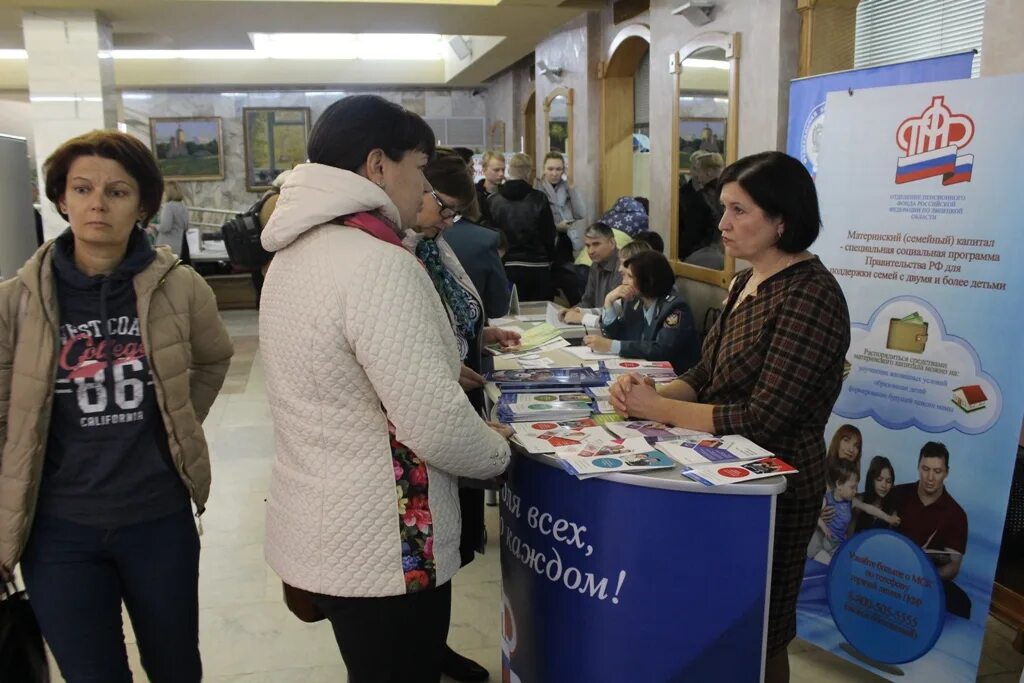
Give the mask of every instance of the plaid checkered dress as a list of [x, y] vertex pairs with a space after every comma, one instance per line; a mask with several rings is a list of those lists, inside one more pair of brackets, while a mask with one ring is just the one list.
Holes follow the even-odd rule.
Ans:
[[713, 417], [716, 434], [742, 434], [795, 466], [800, 473], [789, 476], [787, 490], [778, 500], [768, 630], [768, 651], [770, 656], [786, 646], [796, 635], [796, 600], [802, 578], [806, 551], [821, 507], [826, 475], [824, 429], [841, 387], [844, 359], [850, 343], [850, 320], [845, 298], [837, 281], [816, 257], [793, 265], [759, 284], [756, 296], [735, 302], [749, 280], [750, 270], [737, 276], [724, 312], [705, 340], [700, 363], [680, 377], [697, 391], [699, 402], [714, 405]]

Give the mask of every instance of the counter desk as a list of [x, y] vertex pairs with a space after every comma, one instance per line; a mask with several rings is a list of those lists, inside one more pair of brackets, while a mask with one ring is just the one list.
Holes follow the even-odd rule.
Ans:
[[[502, 633], [503, 681], [523, 683], [744, 683], [762, 680], [776, 499], [786, 486], [782, 476], [712, 489], [682, 478], [677, 468], [641, 474], [614, 473], [580, 481], [562, 470], [553, 456], [530, 454], [515, 447], [506, 485], [500, 493], [500, 531], [503, 602]], [[497, 367], [515, 367], [507, 359], [500, 359]]]

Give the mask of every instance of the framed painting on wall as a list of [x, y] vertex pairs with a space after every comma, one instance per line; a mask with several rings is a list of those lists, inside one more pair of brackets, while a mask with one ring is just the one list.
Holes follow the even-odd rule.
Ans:
[[165, 180], [180, 181], [194, 181], [221, 180], [225, 178], [222, 126], [222, 119], [218, 117], [160, 117], [149, 119], [152, 149]]
[[243, 125], [245, 156], [245, 177], [247, 190], [257, 192], [269, 189], [273, 181], [281, 172], [292, 169], [296, 165], [305, 161], [307, 157], [306, 147], [310, 128], [310, 107], [280, 107], [276, 108], [243, 108]]

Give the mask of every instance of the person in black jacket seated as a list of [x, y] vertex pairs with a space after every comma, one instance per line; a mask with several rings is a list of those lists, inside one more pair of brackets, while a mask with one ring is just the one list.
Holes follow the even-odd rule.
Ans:
[[511, 157], [506, 170], [507, 181], [499, 187], [498, 192], [488, 198], [491, 218], [495, 226], [504, 232], [508, 241], [508, 250], [505, 257], [505, 270], [510, 281], [517, 287], [519, 300], [524, 301], [550, 300], [552, 292], [552, 264], [555, 260], [556, 228], [547, 195], [532, 188], [533, 161], [527, 154], [516, 154]]
[[583, 342], [596, 352], [616, 353], [625, 358], [670, 361], [676, 373], [683, 373], [699, 360], [700, 344], [691, 310], [675, 289], [675, 276], [665, 256], [652, 250], [646, 250], [625, 261], [623, 265], [623, 283], [606, 296], [601, 321], [603, 335], [586, 335]]
[[717, 246], [721, 253], [718, 226], [722, 213], [719, 202], [718, 178], [722, 173], [724, 162], [721, 154], [698, 151], [691, 155], [691, 177], [679, 188], [678, 259], [685, 260], [696, 251], [709, 247]]

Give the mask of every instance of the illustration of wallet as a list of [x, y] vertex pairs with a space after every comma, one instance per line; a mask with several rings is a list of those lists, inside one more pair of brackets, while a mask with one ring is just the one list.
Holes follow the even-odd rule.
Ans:
[[917, 311], [916, 312], [900, 319], [894, 318], [890, 319], [888, 334], [886, 345], [887, 349], [916, 353], [923, 353], [928, 339], [928, 324]]

